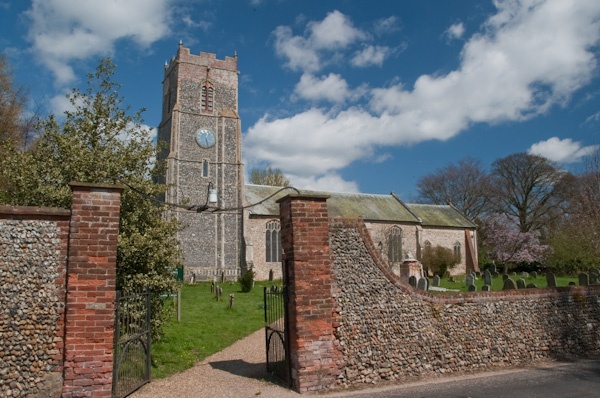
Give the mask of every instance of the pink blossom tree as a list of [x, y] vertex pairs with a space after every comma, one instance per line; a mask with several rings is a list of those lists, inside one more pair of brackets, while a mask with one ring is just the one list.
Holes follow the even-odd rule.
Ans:
[[480, 231], [489, 257], [501, 264], [532, 263], [541, 263], [545, 261], [548, 255], [552, 254], [552, 248], [547, 245], [541, 244], [537, 236], [531, 232], [521, 232], [518, 227], [516, 221], [506, 214], [497, 214], [489, 217], [484, 221]]

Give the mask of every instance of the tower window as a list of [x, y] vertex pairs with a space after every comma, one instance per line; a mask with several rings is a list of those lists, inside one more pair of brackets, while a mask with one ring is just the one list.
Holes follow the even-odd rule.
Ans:
[[209, 177], [209, 164], [208, 160], [204, 159], [203, 158], [202, 165], [202, 177]]
[[214, 97], [214, 90], [210, 83], [207, 82], [202, 86], [201, 91], [201, 110], [206, 111], [212, 111], [213, 109]]
[[388, 238], [388, 261], [390, 264], [402, 261], [402, 229], [398, 227], [392, 227], [389, 233]]
[[281, 238], [280, 231], [280, 223], [277, 221], [271, 221], [266, 224], [265, 238], [266, 258], [266, 262], [281, 262], [282, 252]]

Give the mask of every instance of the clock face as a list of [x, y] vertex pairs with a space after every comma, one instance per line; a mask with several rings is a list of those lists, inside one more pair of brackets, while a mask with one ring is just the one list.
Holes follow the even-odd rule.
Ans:
[[203, 148], [209, 148], [215, 145], [216, 141], [214, 133], [210, 130], [206, 129], [198, 129], [196, 132], [196, 141], [199, 146]]

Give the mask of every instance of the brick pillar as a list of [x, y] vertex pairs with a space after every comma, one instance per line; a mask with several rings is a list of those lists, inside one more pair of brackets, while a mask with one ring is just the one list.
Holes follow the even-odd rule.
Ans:
[[290, 195], [279, 200], [280, 206], [282, 243], [285, 256], [284, 279], [289, 295], [289, 303], [287, 309], [289, 325], [288, 333], [292, 382], [292, 388], [301, 393], [335, 387], [337, 374], [336, 353], [333, 321], [334, 301], [332, 297], [332, 276], [329, 246], [329, 224], [326, 201], [328, 196], [314, 196]]
[[84, 397], [111, 397], [114, 335], [114, 317], [116, 290], [116, 259], [119, 222], [121, 188], [117, 186], [80, 183], [72, 183], [73, 196], [71, 214], [67, 272], [65, 333], [65, 351], [63, 397], [67, 398]]

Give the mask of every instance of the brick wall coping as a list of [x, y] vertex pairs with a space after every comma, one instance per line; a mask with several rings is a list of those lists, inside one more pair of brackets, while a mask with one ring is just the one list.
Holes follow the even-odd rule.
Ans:
[[550, 288], [535, 288], [503, 290], [505, 291], [481, 292], [443, 293], [435, 294], [429, 293], [413, 287], [393, 273], [383, 258], [381, 253], [375, 247], [372, 241], [367, 227], [362, 219], [347, 219], [335, 218], [337, 219], [329, 219], [333, 226], [356, 228], [361, 236], [366, 247], [377, 266], [390, 282], [403, 291], [412, 295], [420, 297], [423, 301], [439, 304], [462, 304], [504, 301], [511, 301], [534, 300], [541, 298], [556, 297], [569, 297], [593, 295], [600, 295], [600, 285], [596, 286], [573, 286]]
[[289, 199], [304, 200], [310, 199], [313, 200], [326, 200], [330, 198], [330, 195], [318, 194], [289, 194], [277, 200], [276, 199], [276, 203], [281, 203]]
[[72, 212], [68, 209], [50, 207], [24, 206], [16, 206], [0, 205], [0, 216], [48, 216], [60, 218], [62, 217], [69, 218]]
[[73, 181], [69, 183], [70, 189], [78, 188], [101, 189], [103, 189], [122, 192], [124, 190], [124, 186], [119, 184], [103, 183], [99, 183], [77, 182]]

